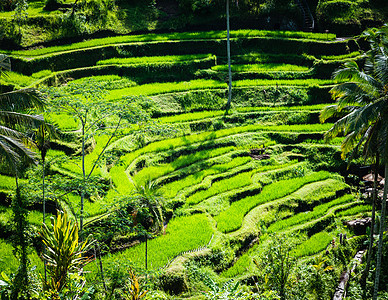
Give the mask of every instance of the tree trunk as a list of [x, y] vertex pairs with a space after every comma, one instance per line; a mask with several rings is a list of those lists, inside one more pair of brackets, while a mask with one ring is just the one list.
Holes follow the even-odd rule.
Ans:
[[226, 113], [228, 113], [230, 109], [231, 104], [232, 90], [232, 81], [231, 62], [230, 43], [230, 23], [229, 8], [229, 4], [230, 0], [227, 0], [226, 3], [226, 7], [227, 27], [227, 50], [228, 70], [228, 76], [229, 80], [228, 87], [228, 99], [226, 107]]
[[[45, 224], [46, 205], [45, 200], [45, 160], [43, 157], [42, 162], [42, 192], [43, 210], [43, 224]], [[45, 285], [47, 282], [47, 270], [46, 261], [47, 260], [43, 259], [44, 265], [44, 275]], [[45, 245], [43, 245], [43, 254], [45, 251]]]
[[79, 229], [80, 235], [81, 240], [82, 238], [83, 223], [84, 213], [84, 201], [86, 180], [85, 163], [85, 125], [82, 121], [82, 165], [83, 181], [81, 189], [81, 193], [80, 212], [80, 231]]
[[376, 160], [373, 173], [374, 173], [373, 195], [372, 196], [372, 210], [371, 225], [369, 243], [368, 249], [368, 253], [366, 265], [364, 272], [362, 276], [361, 283], [363, 290], [363, 298], [366, 299], [366, 282], [369, 274], [370, 268], [370, 264], [372, 255], [372, 251], [374, 239], [375, 214], [376, 207], [377, 193], [378, 168], [379, 164], [379, 156], [377, 152], [376, 154]]
[[374, 287], [373, 300], [377, 300], [378, 291], [381, 271], [381, 267], [383, 242], [384, 233], [385, 229], [386, 209], [386, 204], [388, 188], [387, 178], [388, 174], [388, 160], [385, 164], [385, 178], [386, 180], [384, 186], [384, 192], [382, 202], [380, 225], [380, 226], [378, 249], [376, 267], [376, 275]]

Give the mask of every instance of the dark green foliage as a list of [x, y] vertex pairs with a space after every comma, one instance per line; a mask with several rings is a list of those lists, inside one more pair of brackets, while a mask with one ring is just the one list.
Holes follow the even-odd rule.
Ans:
[[15, 254], [20, 262], [18, 269], [12, 284], [12, 290], [11, 299], [29, 299], [30, 295], [30, 283], [28, 273], [29, 260], [28, 257], [28, 249], [30, 238], [28, 231], [29, 229], [29, 225], [27, 220], [28, 210], [28, 205], [26, 199], [21, 194], [20, 188], [17, 186], [16, 193], [13, 199], [12, 204], [13, 218], [12, 222], [14, 227], [14, 234], [11, 239], [14, 249]]
[[279, 295], [281, 300], [288, 299], [289, 291], [289, 280], [291, 273], [292, 269], [296, 262], [294, 257], [292, 257], [291, 252], [293, 246], [288, 239], [284, 236], [273, 236], [273, 241], [267, 249], [263, 256], [261, 262], [255, 261], [256, 264], [259, 269], [263, 268], [265, 277], [263, 282], [266, 289], [273, 290], [277, 291], [278, 295]]
[[52, 11], [57, 10], [60, 6], [61, 8], [62, 2], [61, 0], [46, 0], [44, 9], [48, 11]]
[[384, 17], [376, 12], [375, 8], [383, 8], [385, 4], [373, 0], [365, 1], [334, 0], [326, 0], [324, 1], [319, 1], [316, 11], [317, 19], [319, 25], [321, 29], [328, 29], [333, 32], [343, 35], [354, 35], [360, 32], [367, 27], [376, 26], [380, 26], [385, 22]]
[[175, 270], [171, 271], [168, 271], [164, 273], [162, 273], [159, 280], [160, 280], [160, 284], [163, 290], [173, 295], [179, 295], [188, 290], [187, 277], [184, 271], [182, 270]]

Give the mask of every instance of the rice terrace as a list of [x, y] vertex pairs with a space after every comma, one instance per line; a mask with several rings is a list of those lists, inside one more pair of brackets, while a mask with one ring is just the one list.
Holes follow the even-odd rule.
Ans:
[[132, 299], [335, 300], [388, 299], [388, 239], [386, 233], [386, 213], [388, 162], [388, 8], [386, 0], [238, 0], [0, 0], [0, 299]]

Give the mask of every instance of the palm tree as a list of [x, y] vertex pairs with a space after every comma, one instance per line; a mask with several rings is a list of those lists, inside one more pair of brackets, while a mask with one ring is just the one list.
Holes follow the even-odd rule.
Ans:
[[[341, 68], [334, 73], [334, 78], [343, 82], [335, 86], [331, 91], [332, 95], [338, 102], [334, 105], [328, 106], [321, 112], [320, 119], [324, 121], [333, 116], [342, 116], [325, 135], [327, 140], [341, 134], [345, 135], [341, 148], [343, 157], [352, 150], [354, 151], [363, 146], [364, 157], [379, 157], [385, 164], [385, 177], [388, 177], [388, 87], [388, 26], [386, 25], [378, 30], [367, 30], [363, 34], [369, 41], [371, 48], [366, 54], [364, 70], [360, 69], [356, 62], [348, 62]], [[383, 233], [385, 229], [386, 204], [388, 185], [385, 185], [382, 203], [379, 241], [374, 292], [373, 300], [377, 299], [377, 295], [380, 275], [381, 271], [381, 260], [383, 240]]]
[[226, 106], [226, 114], [227, 114], [231, 106], [232, 88], [232, 79], [231, 64], [231, 60], [230, 41], [230, 25], [229, 4], [230, 0], [226, 0], [226, 9], [227, 29], [227, 50], [228, 70], [228, 80], [229, 78], [228, 87], [228, 100]]
[[[28, 147], [33, 145], [32, 141], [26, 134], [27, 129], [35, 128], [43, 122], [43, 116], [20, 113], [32, 108], [42, 108], [44, 104], [44, 100], [41, 94], [37, 91], [33, 89], [23, 89], [23, 90], [0, 93], [0, 160], [5, 166], [9, 167], [9, 172], [15, 176], [16, 186], [16, 195], [12, 204], [14, 216], [14, 221], [16, 225], [15, 251], [20, 260], [20, 265], [14, 280], [18, 279], [13, 291], [14, 297], [18, 297], [19, 293], [27, 292], [27, 299], [29, 295], [28, 288], [29, 282], [27, 270], [28, 261], [27, 252], [28, 245], [26, 231], [26, 214], [22, 212], [25, 205], [21, 195], [19, 186], [18, 179], [24, 166], [35, 161], [35, 153], [31, 151]], [[3, 70], [9, 70], [11, 65], [9, 59], [6, 55], [0, 54], [0, 76], [7, 74]]]
[[[34, 89], [23, 89], [0, 94], [0, 157], [5, 164], [10, 168], [10, 172], [15, 175], [16, 183], [18, 188], [18, 176], [20, 173], [20, 168], [24, 162], [30, 163], [35, 161], [35, 153], [31, 151], [28, 147], [33, 145], [32, 140], [22, 131], [28, 128], [37, 128], [43, 121], [42, 115], [32, 115], [20, 113], [32, 108], [42, 109], [44, 104], [44, 99], [41, 93]], [[5, 54], [0, 54], [0, 75], [6, 76], [5, 70], [10, 68], [9, 58]]]
[[[149, 179], [143, 186], [134, 182], [134, 186], [136, 191], [136, 197], [138, 198], [139, 204], [138, 202], [139, 207], [148, 209], [148, 211], [152, 219], [153, 229], [155, 233], [162, 231], [164, 224], [164, 217], [163, 213], [164, 203], [162, 195], [155, 182]], [[145, 231], [145, 270], [148, 266], [148, 233], [149, 232]]]
[[162, 230], [164, 223], [164, 217], [163, 213], [164, 203], [162, 195], [155, 182], [155, 181], [148, 180], [144, 185], [134, 183], [135, 188], [136, 192], [136, 196], [139, 201], [139, 206], [148, 209], [149, 213], [151, 217], [155, 232], [159, 232]]

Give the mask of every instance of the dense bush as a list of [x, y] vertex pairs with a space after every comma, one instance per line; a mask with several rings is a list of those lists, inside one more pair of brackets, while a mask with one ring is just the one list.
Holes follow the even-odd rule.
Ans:
[[10, 11], [14, 9], [15, 7], [15, 3], [16, 5], [17, 0], [2, 0], [0, 4], [0, 11], [4, 10], [5, 11]]
[[44, 9], [48, 11], [52, 11], [56, 10], [63, 4], [61, 0], [46, 0], [45, 4]]

